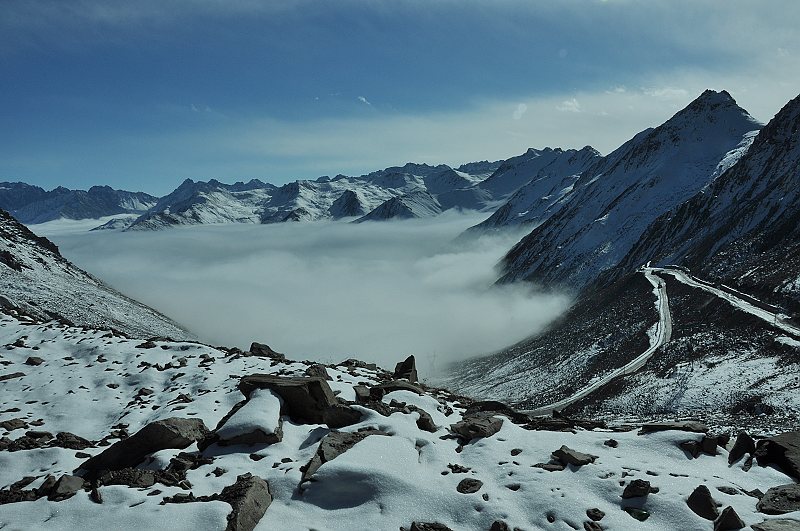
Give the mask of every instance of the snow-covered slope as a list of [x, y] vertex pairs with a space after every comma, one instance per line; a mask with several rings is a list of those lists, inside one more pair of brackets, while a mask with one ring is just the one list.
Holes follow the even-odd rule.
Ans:
[[392, 219], [405, 219], [434, 217], [442, 212], [442, 207], [434, 197], [429, 193], [423, 190], [416, 190], [398, 197], [395, 197], [386, 201], [366, 215], [354, 221], [356, 223], [360, 223], [366, 221], [380, 221]]
[[32, 224], [41, 223], [61, 218], [74, 219], [94, 219], [106, 216], [127, 213], [142, 213], [155, 205], [157, 198], [141, 192], [130, 192], [113, 189], [107, 186], [93, 186], [88, 191], [80, 190], [72, 190], [61, 187], [46, 191], [39, 187], [21, 183], [1, 182], [0, 187], [0, 209], [8, 211], [23, 223]]
[[0, 210], [0, 299], [4, 306], [16, 306], [40, 318], [58, 318], [78, 325], [106, 329], [112, 328], [134, 337], [144, 338], [158, 336], [181, 338], [193, 337], [188, 332], [161, 314], [115, 291], [90, 275], [76, 267], [61, 256], [57, 247], [48, 240], [37, 236], [10, 216], [7, 212]]
[[659, 215], [684, 202], [710, 183], [737, 157], [742, 155], [754, 136], [750, 133], [761, 126], [726, 93], [709, 90], [659, 127], [641, 132], [612, 153], [596, 162], [577, 179], [567, 202], [515, 246], [504, 259], [502, 281], [533, 280], [550, 285], [563, 284], [580, 289], [602, 272], [618, 264], [636, 243], [647, 228]]
[[[708, 488], [712, 513], [734, 510], [747, 526], [770, 518], [758, 512], [758, 493], [793, 480], [776, 468], [753, 465], [747, 454], [728, 462], [731, 445], [703, 433], [705, 427], [693, 424], [685, 431], [638, 432], [634, 425], [610, 430], [601, 424], [559, 419], [533, 419], [495, 403], [476, 403], [445, 391], [395, 380], [391, 373], [352, 362], [324, 367], [286, 360], [261, 347], [249, 353], [186, 342], [160, 341], [141, 343], [109, 334], [51, 323], [31, 322], [14, 314], [0, 315], [0, 343], [10, 346], [3, 352], [0, 403], [5, 434], [0, 443], [0, 523], [8, 529], [45, 530], [140, 530], [145, 529], [266, 531], [411, 529], [421, 531], [529, 529], [712, 529], [713, 523], [692, 510], [686, 500], [701, 484]], [[694, 459], [680, 445], [688, 442], [709, 450]], [[251, 443], [224, 444], [228, 436], [250, 437]], [[300, 379], [309, 373], [330, 379]], [[799, 519], [798, 510], [781, 517]], [[305, 394], [299, 386], [316, 390]]]
[[683, 263], [711, 278], [735, 284], [745, 290], [783, 301], [791, 306], [794, 312], [800, 309], [800, 165], [800, 95], [787, 104], [755, 137], [748, 152], [711, 184], [680, 205], [655, 220], [618, 268], [607, 275], [607, 282], [651, 259], [655, 263]]

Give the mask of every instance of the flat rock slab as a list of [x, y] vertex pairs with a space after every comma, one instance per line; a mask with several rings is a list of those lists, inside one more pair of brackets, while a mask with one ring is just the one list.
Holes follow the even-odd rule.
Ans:
[[455, 434], [467, 441], [477, 438], [488, 437], [495, 434], [501, 429], [503, 421], [489, 413], [481, 413], [463, 417], [462, 420], [450, 426], [450, 430]]
[[771, 488], [766, 492], [757, 505], [757, 509], [764, 514], [777, 515], [784, 514], [800, 510], [800, 484], [789, 484]]
[[89, 459], [82, 464], [81, 468], [92, 471], [105, 470], [119, 470], [125, 468], [135, 467], [149, 454], [166, 449], [183, 449], [200, 440], [205, 438], [211, 433], [200, 419], [186, 419], [174, 417], [153, 422], [149, 424], [130, 437], [116, 442], [101, 453]]
[[565, 465], [570, 464], [577, 466], [581, 466], [592, 463], [599, 457], [574, 450], [566, 446], [562, 446], [561, 448], [552, 452], [552, 456], [563, 464]]
[[759, 465], [764, 466], [771, 464], [776, 464], [787, 474], [800, 481], [800, 431], [795, 431], [786, 433], [765, 439], [758, 442], [754, 455]]
[[301, 377], [284, 377], [265, 374], [254, 374], [242, 377], [239, 383], [239, 389], [247, 398], [256, 389], [268, 389], [272, 391], [283, 399], [281, 413], [289, 416], [294, 420], [307, 423], [320, 424], [324, 423], [324, 410], [339, 403], [326, 380], [321, 378]]
[[673, 430], [700, 433], [708, 433], [708, 427], [703, 423], [696, 421], [676, 421], [674, 422], [650, 423], [642, 426], [639, 432], [640, 435], [657, 432]]

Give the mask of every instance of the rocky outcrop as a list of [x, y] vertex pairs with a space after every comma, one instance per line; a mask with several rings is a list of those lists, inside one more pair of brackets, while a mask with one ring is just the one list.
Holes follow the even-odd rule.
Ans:
[[403, 361], [396, 364], [394, 372], [394, 377], [398, 379], [405, 379], [413, 383], [417, 381], [418, 377], [414, 356], [410, 355]]
[[765, 514], [776, 515], [785, 514], [796, 511], [800, 511], [800, 484], [789, 484], [770, 488], [759, 501], [757, 507], [759, 511]]
[[450, 430], [466, 442], [476, 438], [490, 437], [496, 433], [502, 428], [503, 420], [487, 413], [482, 414], [475, 414], [469, 417], [465, 416], [462, 420], [450, 426]]
[[350, 449], [362, 440], [371, 435], [381, 435], [388, 436], [389, 434], [379, 430], [369, 429], [364, 431], [354, 432], [332, 432], [327, 435], [321, 440], [316, 452], [310, 461], [304, 466], [303, 471], [302, 481], [306, 481], [310, 480], [315, 472], [325, 463], [330, 461]]
[[148, 455], [157, 451], [171, 448], [183, 449], [194, 443], [207, 437], [210, 433], [208, 429], [200, 419], [170, 418], [152, 422], [130, 437], [119, 441], [100, 453], [86, 461], [79, 467], [87, 471], [116, 470], [137, 466]]
[[320, 378], [294, 377], [284, 377], [265, 374], [255, 374], [242, 377], [239, 384], [239, 389], [247, 398], [256, 389], [269, 389], [282, 398], [283, 402], [281, 413], [286, 415], [299, 422], [318, 424], [324, 423], [324, 411], [331, 406], [337, 405], [338, 401], [326, 381]]
[[594, 462], [599, 457], [593, 455], [580, 452], [572, 449], [566, 446], [560, 446], [562, 447], [552, 452], [552, 456], [564, 465], [570, 464], [576, 466], [583, 466]]

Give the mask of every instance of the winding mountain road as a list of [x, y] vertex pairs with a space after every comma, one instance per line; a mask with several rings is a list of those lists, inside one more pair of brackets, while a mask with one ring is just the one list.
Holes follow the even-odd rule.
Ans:
[[641, 271], [653, 286], [653, 291], [657, 298], [657, 304], [659, 319], [655, 326], [655, 332], [651, 338], [651, 342], [649, 348], [641, 354], [623, 366], [609, 372], [574, 394], [560, 401], [526, 412], [538, 416], [552, 414], [553, 411], [558, 411], [587, 396], [598, 389], [604, 386], [617, 377], [637, 371], [651, 358], [660, 347], [670, 341], [672, 332], [672, 321], [666, 289], [666, 282], [656, 274], [656, 270], [652, 268], [646, 268]]

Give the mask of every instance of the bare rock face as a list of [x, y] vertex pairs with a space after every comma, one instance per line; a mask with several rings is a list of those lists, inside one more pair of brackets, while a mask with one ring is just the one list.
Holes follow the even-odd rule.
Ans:
[[466, 416], [460, 421], [450, 426], [451, 431], [466, 441], [476, 438], [488, 437], [498, 432], [502, 426], [503, 420], [495, 417], [491, 414], [485, 413], [483, 414], [476, 414], [472, 416]]
[[396, 364], [394, 373], [394, 377], [400, 379], [405, 379], [412, 383], [417, 382], [418, 378], [414, 356], [410, 355], [403, 361]]
[[715, 502], [712, 497], [711, 493], [706, 485], [699, 485], [692, 493], [687, 500], [688, 507], [696, 514], [702, 518], [714, 521], [719, 515], [719, 511]]
[[309, 377], [316, 377], [321, 378], [325, 380], [332, 380], [327, 371], [326, 367], [321, 364], [317, 363], [309, 366], [305, 371], [305, 375]]
[[785, 514], [800, 510], [800, 484], [789, 484], [770, 488], [757, 504], [757, 509], [764, 514], [775, 515]]
[[302, 481], [306, 481], [310, 480], [314, 473], [325, 463], [337, 457], [353, 447], [357, 443], [369, 436], [374, 435], [381, 435], [388, 436], [389, 434], [379, 430], [372, 429], [352, 433], [346, 432], [332, 432], [328, 434], [321, 440], [316, 453], [309, 462], [304, 467]]
[[800, 480], [800, 431], [794, 431], [775, 436], [759, 441], [754, 454], [759, 465], [764, 466], [770, 464], [774, 464], [780, 467], [786, 474], [791, 476], [797, 480]]
[[149, 424], [130, 437], [117, 442], [101, 453], [85, 461], [80, 468], [91, 471], [110, 470], [118, 470], [137, 466], [147, 455], [157, 451], [171, 448], [178, 449], [184, 449], [199, 440], [206, 438], [210, 433], [208, 429], [200, 419], [186, 419], [174, 417], [153, 422]]
[[247, 473], [237, 477], [237, 481], [232, 485], [226, 487], [216, 498], [230, 504], [234, 510], [229, 514], [226, 531], [252, 531], [266, 512], [273, 499], [270, 491], [269, 484], [262, 478]]
[[296, 421], [315, 424], [321, 424], [325, 422], [324, 411], [331, 406], [337, 405], [338, 401], [326, 381], [321, 378], [295, 377], [284, 377], [265, 374], [254, 374], [242, 377], [239, 384], [239, 389], [247, 398], [256, 389], [269, 389], [282, 398], [283, 402], [281, 413], [287, 415]]

